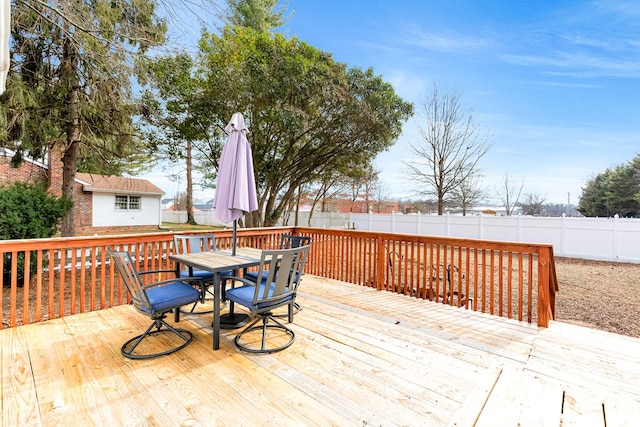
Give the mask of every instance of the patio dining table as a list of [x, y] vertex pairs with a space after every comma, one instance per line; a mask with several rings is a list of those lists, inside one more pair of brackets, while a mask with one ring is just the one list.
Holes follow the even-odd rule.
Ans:
[[237, 248], [235, 255], [228, 251], [217, 251], [170, 255], [170, 259], [176, 263], [176, 270], [179, 272], [182, 265], [195, 269], [208, 271], [214, 274], [214, 279], [213, 324], [213, 350], [219, 349], [220, 339], [220, 318], [221, 272], [230, 270], [234, 271], [235, 276], [238, 270], [256, 266], [260, 264], [262, 250], [254, 248], [242, 247], [244, 248]]

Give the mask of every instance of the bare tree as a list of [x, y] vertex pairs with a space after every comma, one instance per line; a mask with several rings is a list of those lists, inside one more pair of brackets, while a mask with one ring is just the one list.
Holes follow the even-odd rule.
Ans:
[[440, 93], [435, 86], [432, 92], [423, 104], [424, 122], [418, 126], [422, 140], [417, 144], [412, 144], [410, 148], [417, 159], [405, 162], [411, 179], [419, 185], [418, 195], [436, 197], [438, 205], [438, 214], [442, 216], [446, 200], [451, 197], [453, 192], [476, 172], [478, 162], [491, 147], [490, 134], [481, 134], [481, 129], [475, 122], [474, 115], [469, 111], [463, 111], [461, 96], [455, 93]]
[[520, 205], [522, 208], [522, 213], [525, 215], [541, 215], [545, 207], [546, 197], [540, 194], [536, 193], [528, 193], [524, 195], [524, 201]]
[[183, 191], [181, 192], [177, 192], [174, 196], [174, 204], [173, 206], [174, 210], [179, 211], [183, 211], [187, 210], [187, 205], [188, 207], [187, 200], [188, 196], [187, 192]]
[[356, 207], [358, 201], [362, 202], [364, 212], [368, 211], [368, 208], [378, 179], [379, 171], [375, 170], [370, 164], [368, 167], [364, 168], [361, 173], [356, 176], [351, 177], [347, 177], [346, 181], [349, 191], [348, 197], [351, 203], [350, 211], [353, 211], [354, 207]]
[[509, 181], [509, 176], [507, 173], [502, 184], [502, 188], [497, 188], [497, 193], [502, 203], [505, 208], [505, 212], [506, 216], [511, 216], [514, 208], [518, 205], [519, 199], [524, 186], [524, 178], [518, 189], [510, 184]]
[[374, 212], [378, 213], [382, 213], [385, 207], [389, 202], [391, 198], [388, 190], [386, 186], [382, 182], [378, 180], [374, 185], [371, 199], [372, 205]]
[[485, 190], [481, 187], [480, 182], [481, 175], [477, 174], [473, 174], [465, 180], [453, 191], [452, 198], [452, 203], [453, 203], [461, 208], [463, 216], [465, 216], [468, 210], [482, 201], [487, 195]]

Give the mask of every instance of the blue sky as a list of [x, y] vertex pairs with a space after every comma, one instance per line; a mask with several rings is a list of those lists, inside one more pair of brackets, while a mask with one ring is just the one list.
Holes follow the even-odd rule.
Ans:
[[640, 152], [640, 2], [635, 0], [597, 1], [532, 1], [338, 0], [289, 0], [289, 11], [295, 14], [280, 32], [300, 39], [319, 49], [332, 53], [335, 60], [363, 69], [369, 67], [393, 85], [400, 96], [415, 104], [416, 115], [405, 124], [403, 134], [392, 148], [378, 157], [376, 164], [388, 193], [399, 198], [415, 197], [403, 163], [412, 158], [408, 146], [420, 142], [415, 123], [421, 120], [421, 103], [436, 84], [441, 91], [460, 93], [465, 108], [472, 110], [480, 127], [492, 133], [493, 146], [481, 162], [484, 188], [493, 196], [490, 201], [499, 202], [495, 194], [507, 174], [512, 185], [524, 184], [523, 193], [535, 193], [546, 197], [548, 202], [577, 204], [583, 184], [589, 176], [630, 160]]

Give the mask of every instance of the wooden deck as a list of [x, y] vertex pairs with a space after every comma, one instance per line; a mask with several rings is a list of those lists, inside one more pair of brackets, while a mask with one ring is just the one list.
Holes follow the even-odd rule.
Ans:
[[2, 383], [2, 426], [180, 425], [223, 426], [271, 425], [406, 426], [426, 425], [493, 426], [637, 426], [640, 418], [640, 340], [558, 322], [546, 329], [422, 300], [306, 275], [298, 299], [303, 308], [292, 325], [298, 337], [289, 349], [270, 355], [249, 355], [238, 352], [233, 344], [234, 331], [223, 331], [220, 351], [212, 351], [211, 315], [185, 316], [179, 325], [193, 331], [196, 340], [181, 352], [150, 360], [130, 360], [120, 356], [120, 344], [147, 327], [150, 321], [128, 305], [0, 331]]

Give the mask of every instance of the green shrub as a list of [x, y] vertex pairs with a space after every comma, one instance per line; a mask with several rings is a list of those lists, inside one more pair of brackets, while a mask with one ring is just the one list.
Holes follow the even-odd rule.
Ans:
[[44, 187], [18, 182], [8, 187], [0, 188], [0, 240], [17, 239], [48, 238], [54, 235], [62, 218], [70, 210], [72, 205], [71, 201], [65, 198], [58, 198], [48, 193]]
[[[66, 198], [57, 198], [49, 193], [42, 187], [19, 182], [7, 187], [0, 188], [0, 240], [44, 238], [52, 237], [57, 231], [58, 226], [62, 218], [72, 208], [72, 202]], [[7, 286], [11, 278], [11, 253], [6, 253], [4, 259], [3, 283]], [[18, 253], [18, 281], [21, 285], [24, 269], [24, 253]], [[31, 257], [32, 263], [36, 263], [35, 257]]]

